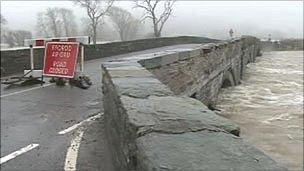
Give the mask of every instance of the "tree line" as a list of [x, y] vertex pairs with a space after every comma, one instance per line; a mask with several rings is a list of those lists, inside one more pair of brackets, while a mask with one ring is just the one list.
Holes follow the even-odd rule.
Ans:
[[[172, 15], [174, 0], [134, 0], [134, 8], [139, 8], [144, 12], [142, 18], [137, 18], [130, 12], [120, 7], [116, 6], [114, 0], [100, 1], [102, 0], [77, 0], [73, 3], [85, 9], [85, 17], [82, 18], [81, 23], [81, 27], [78, 27], [75, 18], [73, 11], [69, 9], [57, 7], [49, 8], [44, 11], [38, 13], [37, 16], [35, 37], [71, 37], [79, 35], [89, 35], [92, 39], [92, 43], [95, 44], [99, 41], [115, 40], [120, 39], [121, 41], [125, 41], [139, 38], [156, 37], [160, 37], [165, 24], [171, 15]], [[24, 39], [33, 38], [32, 32], [24, 30], [13, 30], [7, 27], [8, 22], [1, 14], [1, 42], [9, 45], [9, 47], [24, 46]], [[139, 32], [145, 29], [143, 21], [145, 21], [148, 20], [152, 25], [152, 30], [150, 33], [143, 35]]]

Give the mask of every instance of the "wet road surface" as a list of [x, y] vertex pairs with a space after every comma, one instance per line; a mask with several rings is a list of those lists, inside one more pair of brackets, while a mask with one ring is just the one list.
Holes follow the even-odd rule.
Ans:
[[107, 100], [102, 98], [101, 83], [101, 71], [100, 67], [102, 62], [134, 55], [148, 54], [170, 49], [185, 48], [191, 48], [199, 46], [198, 44], [190, 44], [186, 45], [180, 45], [158, 48], [105, 58], [87, 61], [85, 64], [85, 72], [93, 80], [93, 85], [87, 90], [81, 89], [67, 85], [63, 87], [59, 87], [53, 84], [46, 83], [44, 87], [40, 87], [39, 85], [6, 89], [1, 84], [1, 170], [31, 171], [52, 170], [88, 170], [92, 171], [96, 170], [112, 171], [113, 167], [109, 158], [104, 134], [102, 110], [102, 100]]

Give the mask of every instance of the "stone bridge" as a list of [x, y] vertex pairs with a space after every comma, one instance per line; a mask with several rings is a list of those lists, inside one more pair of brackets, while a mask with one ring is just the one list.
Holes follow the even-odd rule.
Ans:
[[[243, 36], [242, 38], [232, 40], [228, 42], [222, 42], [217, 44], [211, 43], [203, 45], [189, 52], [191, 55], [184, 57], [180, 60], [172, 61], [164, 66], [160, 67], [159, 66], [153, 67], [147, 66], [145, 63], [144, 66], [149, 70], [163, 83], [169, 86], [175, 95], [183, 95], [195, 98], [201, 101], [206, 105], [212, 107], [215, 102], [220, 89], [222, 87], [234, 86], [240, 84], [242, 78], [247, 64], [254, 61], [255, 57], [259, 55], [261, 49], [259, 41], [253, 37], [247, 37]], [[177, 55], [187, 55], [184, 51], [175, 54]]]
[[230, 121], [217, 115], [211, 110], [216, 101], [220, 88], [240, 84], [247, 63], [254, 61], [260, 53], [260, 42], [257, 38], [249, 36], [244, 36], [232, 40], [216, 43], [203, 44], [191, 49], [174, 49], [148, 55], [138, 55], [102, 64], [104, 102], [106, 133], [114, 161], [117, 170], [178, 170], [182, 171], [213, 170], [285, 170], [260, 151], [248, 144], [240, 138], [240, 128]]
[[[88, 127], [85, 131], [78, 157], [74, 163], [78, 170], [121, 170], [156, 171], [170, 170], [174, 171], [231, 170], [237, 171], [250, 170], [286, 170], [265, 154], [248, 143], [240, 137], [241, 131], [239, 127], [228, 119], [216, 115], [213, 110], [220, 88], [240, 84], [247, 63], [254, 62], [256, 57], [260, 55], [261, 45], [259, 39], [249, 36], [244, 36], [226, 41], [197, 37], [176, 37], [138, 40], [125, 42], [118, 42], [96, 45], [86, 45], [85, 54], [87, 61], [85, 67], [86, 74], [90, 75], [95, 84], [88, 90], [81, 90], [66, 87], [58, 88], [50, 84], [43, 87], [31, 87], [27, 89], [7, 90], [1, 87], [1, 114], [1, 157], [27, 143], [39, 143], [41, 148], [28, 152], [28, 157], [20, 157], [1, 165], [1, 169], [6, 170], [28, 169], [33, 170], [69, 170], [64, 162], [69, 158], [66, 148], [71, 140], [75, 135], [67, 131], [73, 132], [78, 127]], [[29, 54], [29, 49], [1, 51], [1, 76], [5, 76], [20, 73], [24, 67], [28, 68]], [[36, 68], [42, 68], [42, 58], [44, 49], [38, 48], [34, 50], [37, 62]], [[95, 113], [101, 113], [102, 117], [97, 121], [90, 123], [88, 119], [81, 121], [85, 118], [89, 118]], [[62, 132], [68, 132], [59, 137], [57, 131]], [[68, 127], [63, 131], [59, 130]]]

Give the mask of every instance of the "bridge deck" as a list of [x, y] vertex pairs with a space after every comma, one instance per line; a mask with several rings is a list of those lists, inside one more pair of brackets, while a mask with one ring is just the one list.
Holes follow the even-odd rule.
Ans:
[[[102, 112], [101, 74], [100, 63], [107, 61], [117, 59], [133, 55], [148, 54], [162, 51], [170, 49], [187, 48], [193, 48], [198, 46], [198, 44], [186, 44], [152, 49], [121, 55], [89, 61], [85, 62], [85, 71], [91, 78], [94, 83], [89, 90], [84, 90], [71, 86], [58, 87], [53, 84], [46, 83], [44, 87], [38, 86], [23, 87], [6, 89], [1, 84], [1, 169], [6, 170], [64, 170], [67, 151], [75, 137], [79, 137], [79, 130], [83, 130], [84, 133], [80, 143], [80, 147], [78, 153], [75, 147], [71, 150], [77, 153], [72, 152], [70, 158], [77, 158], [76, 170], [113, 170], [109, 160], [108, 153], [103, 134], [103, 120], [102, 114], [99, 119], [83, 122], [85, 120]], [[39, 144], [39, 146], [24, 153], [18, 150], [31, 144]], [[84, 123], [77, 128], [63, 134], [58, 134], [62, 131], [80, 122]], [[6, 162], [2, 160], [12, 156], [16, 157]], [[14, 151], [18, 151], [17, 155], [12, 154]], [[68, 164], [73, 165], [73, 163]]]

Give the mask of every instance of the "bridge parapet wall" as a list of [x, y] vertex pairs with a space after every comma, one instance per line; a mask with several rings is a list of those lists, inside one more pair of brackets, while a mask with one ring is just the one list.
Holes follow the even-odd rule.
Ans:
[[[217, 44], [209, 44], [193, 50], [187, 49], [172, 51], [168, 51], [156, 54], [133, 56], [117, 61], [107, 62], [102, 65], [102, 86], [104, 97], [104, 114], [106, 134], [114, 162], [115, 170], [159, 171], [163, 170], [182, 171], [211, 170], [233, 170], [237, 171], [250, 170], [275, 170], [282, 171], [287, 169], [280, 166], [265, 154], [244, 141], [239, 136], [239, 127], [230, 121], [217, 115], [206, 106], [198, 100], [185, 96], [177, 96], [170, 86], [166, 86], [158, 80], [159, 76], [153, 74], [155, 69], [170, 66], [177, 64], [181, 66], [180, 72], [168, 71], [178, 75], [182, 70], [184, 64], [195, 66], [196, 62], [192, 59], [200, 58], [205, 60], [194, 68], [207, 66], [211, 68], [217, 68], [207, 59], [211, 58], [223, 60], [216, 60], [218, 66], [224, 65], [224, 61], [233, 60], [238, 53], [246, 49], [246, 53], [254, 55], [258, 53], [258, 40], [252, 37], [245, 37], [234, 41]], [[246, 60], [254, 60], [253, 56], [248, 59]], [[182, 79], [179, 84], [184, 84]]]
[[[219, 91], [222, 86], [225, 87], [228, 85], [237, 85], [240, 83], [245, 71], [246, 65], [251, 62], [254, 62], [256, 57], [260, 52], [260, 41], [254, 37], [244, 36], [229, 41], [216, 44], [212, 43], [204, 44], [199, 48], [189, 52], [197, 55], [189, 57], [184, 60], [177, 60], [169, 64], [162, 62], [162, 65], [155, 65], [152, 61], [153, 59], [142, 62], [143, 66], [148, 66], [148, 69], [164, 84], [168, 85], [175, 95], [183, 96], [184, 95], [198, 99], [208, 106], [213, 106], [216, 102]], [[154, 64], [152, 68], [150, 63]]]
[[[179, 44], [190, 44], [215, 42], [219, 42], [219, 40], [202, 37], [181, 36], [179, 37], [165, 37], [159, 38], [141, 39], [129, 41], [104, 43], [93, 45], [85, 45], [85, 60], [95, 59], [128, 53], [138, 51], [154, 48]], [[10, 75], [14, 74], [23, 73], [24, 69], [30, 69], [30, 48], [19, 48], [17, 49], [5, 50], [1, 50], [1, 77]], [[44, 52], [44, 48], [34, 48], [35, 69], [42, 69], [43, 63]]]

